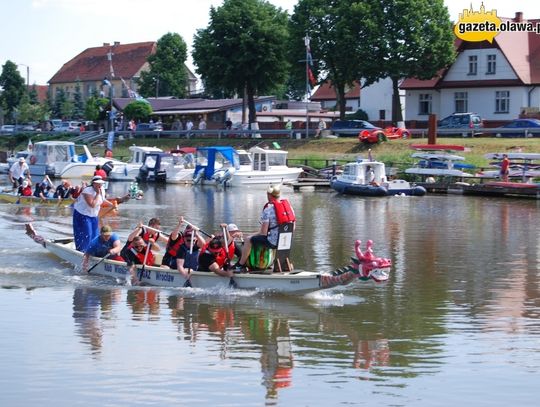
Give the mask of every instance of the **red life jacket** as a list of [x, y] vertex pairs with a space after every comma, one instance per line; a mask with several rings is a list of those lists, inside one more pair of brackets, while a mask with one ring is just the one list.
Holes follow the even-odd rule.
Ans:
[[273, 204], [275, 212], [278, 225], [294, 222], [296, 220], [294, 212], [288, 200], [286, 199], [277, 200], [272, 198], [268, 203], [265, 204], [264, 208], [266, 208], [269, 204]]
[[[220, 266], [218, 267], [223, 267], [227, 261], [233, 258], [234, 254], [234, 244], [229, 244], [228, 251], [223, 247], [222, 239], [219, 237], [215, 237], [208, 242], [207, 242], [201, 251], [201, 255], [204, 253], [208, 253], [215, 256], [215, 262]], [[219, 242], [219, 247], [213, 247], [212, 243], [217, 244], [214, 242]]]
[[160, 236], [160, 233], [149, 230], [145, 229], [147, 228], [142, 228], [142, 232], [138, 235], [141, 236], [145, 242], [146, 243], [148, 243], [149, 239], [152, 238], [153, 238], [155, 242], [157, 242]]
[[[137, 251], [130, 243], [129, 248], [129, 250], [133, 253], [139, 261], [141, 265], [142, 263], [143, 265], [146, 252], [146, 246], [141, 252]], [[155, 262], [155, 258], [154, 255], [151, 250], [149, 250], [148, 255], [146, 259], [146, 265], [151, 266], [153, 266]]]
[[173, 242], [171, 238], [169, 238], [167, 245], [166, 251], [169, 255], [174, 256], [177, 254], [179, 247], [183, 244], [185, 240], [183, 235], [179, 233], [176, 242]]

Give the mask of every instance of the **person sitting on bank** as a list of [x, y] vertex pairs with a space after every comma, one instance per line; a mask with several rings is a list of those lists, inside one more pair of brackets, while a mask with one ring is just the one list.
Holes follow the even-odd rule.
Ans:
[[93, 239], [87, 247], [83, 257], [82, 268], [84, 272], [88, 271], [89, 256], [104, 258], [106, 255], [109, 259], [122, 261], [124, 260], [120, 255], [122, 248], [121, 242], [117, 235], [113, 232], [111, 226], [106, 225], [100, 228], [100, 234]]
[[128, 242], [121, 250], [121, 256], [125, 261], [129, 268], [129, 272], [133, 284], [138, 284], [139, 281], [135, 273], [136, 265], [140, 265], [144, 264], [149, 266], [153, 266], [155, 262], [155, 257], [151, 249], [151, 245], [155, 242], [150, 238], [147, 245], [141, 236], [135, 236], [132, 241]]
[[[231, 237], [227, 229], [227, 224], [220, 224], [221, 229], [225, 231], [225, 235], [216, 235], [210, 239], [200, 251], [198, 271], [208, 271], [224, 277], [233, 277], [233, 272], [229, 268], [230, 259], [234, 256], [234, 247], [232, 244]], [[225, 243], [225, 239], [229, 243], [228, 248]]]
[[267, 195], [268, 201], [265, 205], [262, 212], [260, 221], [261, 225], [258, 234], [250, 236], [244, 243], [240, 260], [234, 265], [234, 269], [242, 271], [248, 271], [246, 265], [251, 249], [254, 244], [261, 245], [273, 249], [277, 248], [279, 233], [278, 228], [280, 224], [292, 222], [294, 226], [295, 218], [294, 212], [287, 199], [281, 199], [280, 185], [270, 186], [267, 190]]
[[187, 279], [189, 278], [191, 272], [199, 269], [199, 257], [202, 249], [206, 244], [204, 237], [199, 233], [197, 229], [194, 229], [189, 226], [183, 231], [183, 240], [177, 251], [175, 259], [177, 264], [175, 268]]

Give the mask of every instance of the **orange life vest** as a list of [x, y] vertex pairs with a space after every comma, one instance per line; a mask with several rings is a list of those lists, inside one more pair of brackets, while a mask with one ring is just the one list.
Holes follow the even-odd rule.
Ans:
[[[147, 248], [145, 247], [141, 252], [137, 251], [130, 243], [129, 248], [129, 250], [133, 253], [138, 260], [139, 260], [140, 264], [143, 264], [146, 253]], [[149, 250], [148, 255], [146, 259], [146, 265], [151, 266], [153, 266], [155, 262], [155, 258], [154, 255], [151, 250]]]
[[[215, 261], [221, 268], [225, 265], [227, 261], [233, 258], [234, 254], [234, 244], [229, 244], [228, 251], [223, 247], [222, 238], [218, 237], [215, 237], [208, 242], [207, 242], [201, 251], [201, 255], [204, 253], [208, 253], [215, 256]], [[216, 245], [219, 244], [219, 246]]]
[[171, 256], [176, 256], [177, 253], [179, 248], [184, 242], [185, 240], [183, 235], [179, 233], [177, 239], [174, 243], [171, 238], [169, 238], [166, 249], [167, 253]]
[[269, 204], [273, 204], [275, 212], [278, 225], [294, 222], [296, 220], [294, 212], [288, 200], [286, 199], [277, 200], [272, 198], [264, 207], [265, 209]]

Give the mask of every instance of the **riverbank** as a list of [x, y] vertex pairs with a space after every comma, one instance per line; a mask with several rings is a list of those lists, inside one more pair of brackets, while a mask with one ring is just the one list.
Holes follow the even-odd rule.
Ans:
[[[250, 139], [193, 139], [189, 140], [181, 139], [148, 139], [126, 140], [117, 143], [114, 156], [126, 158], [130, 155], [128, 147], [133, 144], [159, 147], [166, 151], [178, 147], [193, 147], [215, 145], [227, 145], [239, 149], [248, 149], [256, 145], [267, 146], [274, 149], [276, 145], [289, 152], [289, 159], [293, 161], [308, 160], [310, 166], [321, 168], [330, 160], [355, 160], [360, 154], [367, 157], [368, 149], [372, 149], [372, 156], [378, 160], [396, 166], [405, 168], [413, 163], [411, 144], [426, 144], [428, 139], [394, 140], [369, 146], [359, 143], [357, 139], [348, 137], [333, 139], [308, 139], [294, 140], [288, 139], [272, 140]], [[496, 152], [522, 151], [532, 153], [540, 153], [540, 138], [519, 139], [511, 138], [438, 138], [437, 144], [459, 144], [465, 147], [466, 151], [460, 154], [464, 156], [468, 162], [479, 167], [488, 166], [489, 160], [484, 158], [484, 154]]]

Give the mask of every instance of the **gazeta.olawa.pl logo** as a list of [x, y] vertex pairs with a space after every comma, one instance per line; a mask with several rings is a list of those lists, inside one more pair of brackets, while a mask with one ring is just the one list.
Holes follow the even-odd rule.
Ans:
[[482, 1], [479, 11], [474, 11], [472, 5], [469, 10], [465, 9], [459, 15], [459, 19], [454, 28], [454, 32], [457, 37], [465, 41], [474, 42], [478, 42], [486, 40], [492, 43], [495, 36], [502, 32], [529, 32], [540, 33], [540, 23], [523, 21], [504, 21], [499, 18], [496, 10], [486, 11]]

